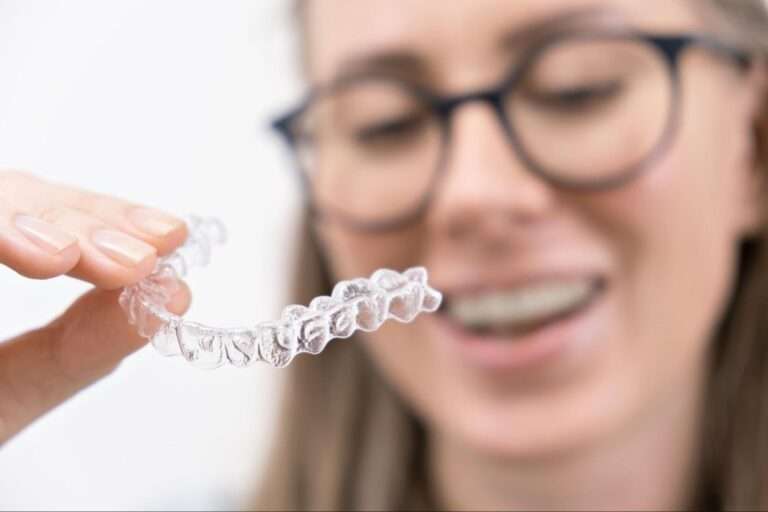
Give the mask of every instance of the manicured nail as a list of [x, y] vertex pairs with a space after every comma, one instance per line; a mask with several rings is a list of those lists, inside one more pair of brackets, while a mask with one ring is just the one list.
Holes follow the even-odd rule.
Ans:
[[130, 220], [139, 230], [156, 237], [164, 237], [181, 227], [184, 222], [162, 212], [156, 210], [145, 208], [136, 208], [131, 210], [128, 214]]
[[115, 261], [122, 265], [131, 267], [136, 266], [146, 259], [156, 254], [155, 248], [144, 242], [121, 232], [109, 229], [100, 229], [93, 232], [91, 236], [91, 241], [103, 252]]
[[62, 230], [54, 225], [25, 214], [17, 214], [14, 219], [14, 223], [18, 230], [39, 247], [49, 253], [55, 255], [77, 242], [77, 238]]

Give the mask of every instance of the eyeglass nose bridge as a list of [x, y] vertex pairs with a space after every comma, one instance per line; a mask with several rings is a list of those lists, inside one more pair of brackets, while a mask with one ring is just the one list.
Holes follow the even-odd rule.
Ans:
[[[442, 127], [444, 145], [448, 147], [452, 138], [452, 132], [451, 119], [458, 108], [468, 103], [479, 102], [487, 104], [492, 108], [498, 123], [512, 151], [524, 162], [526, 169], [535, 174], [539, 174], [523, 150], [505, 108], [506, 97], [514, 87], [518, 77], [517, 73], [493, 87], [472, 91], [459, 95], [440, 98], [436, 99], [433, 104]], [[445, 166], [448, 151], [444, 151], [439, 167]], [[547, 179], [543, 174], [540, 178]]]
[[498, 120], [506, 131], [508, 128], [504, 112], [503, 99], [503, 90], [496, 88], [491, 89], [484, 89], [442, 99], [436, 102], [434, 106], [443, 124], [447, 129], [455, 112], [459, 107], [471, 102], [480, 102], [488, 104], [493, 108]]
[[[522, 147], [505, 107], [505, 102], [510, 91], [515, 85], [519, 75], [515, 74], [493, 87], [477, 90], [454, 96], [437, 99], [433, 104], [436, 111], [442, 127], [444, 148], [451, 144], [452, 134], [451, 119], [458, 108], [468, 103], [481, 102], [489, 105], [493, 110], [499, 126], [510, 149], [522, 163], [526, 171], [542, 180], [556, 184], [557, 180], [552, 179], [544, 173], [539, 172]], [[448, 156], [448, 151], [444, 149], [438, 167], [444, 170]], [[440, 177], [445, 173], [439, 172], [436, 178]]]

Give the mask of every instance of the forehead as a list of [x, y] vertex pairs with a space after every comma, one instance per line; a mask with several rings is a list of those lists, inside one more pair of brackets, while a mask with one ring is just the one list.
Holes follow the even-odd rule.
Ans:
[[612, 26], [625, 25], [643, 29], [663, 31], [688, 30], [700, 24], [694, 8], [695, 0], [398, 0], [306, 0], [306, 40], [310, 77], [316, 81], [330, 80], [347, 66], [364, 63], [372, 58], [390, 55], [408, 56], [412, 64], [436, 76], [455, 78], [460, 71], [477, 76], [473, 69], [487, 71], [505, 57], [503, 45], [516, 35], [541, 29], [555, 29], [558, 24], [566, 25], [576, 19], [580, 23]]

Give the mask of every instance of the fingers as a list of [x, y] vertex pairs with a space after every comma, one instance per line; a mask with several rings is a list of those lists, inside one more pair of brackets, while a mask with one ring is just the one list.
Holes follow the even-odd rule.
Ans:
[[4, 264], [24, 276], [37, 279], [45, 279], [68, 273], [76, 266], [80, 259], [80, 249], [76, 237], [48, 223], [27, 215], [17, 214], [14, 217], [0, 205], [0, 264]]
[[[187, 236], [185, 223], [175, 217], [122, 200], [44, 181], [27, 173], [0, 171], [0, 264], [8, 266], [22, 275], [34, 278], [48, 278], [65, 274], [91, 282], [99, 287], [80, 298], [60, 317], [49, 325], [0, 344], [0, 444], [37, 417], [110, 371], [126, 356], [146, 343], [128, 323], [118, 304], [119, 292], [107, 290], [128, 285], [145, 277], [154, 269], [158, 255], [166, 254], [181, 244]], [[180, 315], [189, 306], [189, 290], [183, 284], [167, 308]]]
[[[76, 301], [64, 314], [49, 325], [0, 344], [0, 444], [38, 417], [115, 368], [122, 359], [144, 345], [147, 340], [138, 336], [134, 326], [129, 324], [118, 304], [119, 292], [96, 289], [86, 294]], [[181, 287], [167, 306], [168, 310], [178, 314], [185, 312], [190, 302], [189, 288], [181, 282]]]
[[53, 188], [63, 203], [69, 207], [94, 216], [103, 222], [118, 229], [155, 247], [159, 255], [165, 255], [181, 244], [186, 238], [186, 226], [183, 221], [158, 210], [141, 206], [127, 201], [63, 185], [54, 185]]
[[166, 254], [181, 244], [187, 236], [185, 222], [170, 215], [118, 199], [70, 187], [48, 183], [28, 174], [4, 171], [0, 173], [0, 264], [5, 264], [25, 276], [36, 278], [47, 278], [65, 274], [88, 281], [101, 288], [114, 289], [135, 282], [149, 274], [154, 267], [158, 255]]

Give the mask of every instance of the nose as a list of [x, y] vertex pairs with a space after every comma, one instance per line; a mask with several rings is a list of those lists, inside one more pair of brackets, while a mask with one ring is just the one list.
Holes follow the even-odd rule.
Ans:
[[490, 105], [477, 102], [463, 105], [453, 116], [451, 131], [451, 142], [444, 175], [436, 193], [429, 218], [431, 225], [454, 240], [499, 243], [507, 243], [515, 236], [513, 232], [529, 229], [549, 215], [555, 204], [555, 194], [551, 186], [526, 168], [515, 153], [498, 118]]

